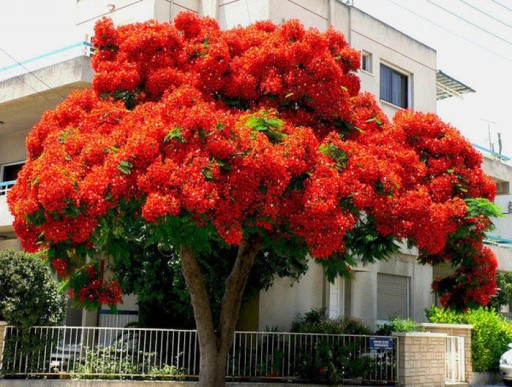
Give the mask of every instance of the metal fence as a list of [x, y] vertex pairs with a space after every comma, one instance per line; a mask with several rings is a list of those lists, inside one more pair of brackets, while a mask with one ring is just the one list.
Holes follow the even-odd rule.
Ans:
[[[50, 376], [95, 377], [104, 375], [128, 378], [172, 379], [197, 377], [199, 370], [199, 350], [196, 330], [143, 329], [139, 328], [56, 327], [35, 327], [24, 333], [12, 327], [7, 327], [1, 372], [7, 377], [38, 375]], [[397, 379], [397, 338], [368, 336], [262, 332], [236, 332], [227, 365], [227, 376], [234, 379], [306, 381], [320, 379], [335, 368], [338, 379], [366, 382], [395, 383]], [[378, 341], [387, 343], [385, 348], [374, 344]]]

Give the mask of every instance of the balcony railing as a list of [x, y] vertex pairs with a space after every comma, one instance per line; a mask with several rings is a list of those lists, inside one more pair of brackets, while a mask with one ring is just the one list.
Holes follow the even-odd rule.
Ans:
[[12, 187], [15, 183], [16, 181], [14, 180], [12, 181], [10, 181], [0, 182], [0, 196], [4, 195], [8, 194], [7, 193]]
[[91, 56], [93, 51], [92, 44], [86, 41], [82, 41], [77, 43], [66, 46], [50, 52], [17, 62], [7, 66], [0, 66], [0, 81], [15, 77], [59, 63], [81, 56]]
[[[196, 330], [145, 329], [140, 328], [68, 327], [34, 327], [24, 333], [13, 327], [7, 327], [2, 361], [0, 365], [0, 374], [7, 378], [24, 376], [93, 378], [152, 379], [170, 379], [197, 378], [199, 371], [199, 348]], [[304, 381], [322, 377], [334, 363], [340, 379], [352, 380], [357, 379], [361, 382], [395, 383], [398, 379], [398, 338], [355, 335], [341, 335], [276, 332], [236, 332], [228, 359], [226, 371], [228, 378], [258, 380]], [[384, 347], [375, 342], [386, 343]]]

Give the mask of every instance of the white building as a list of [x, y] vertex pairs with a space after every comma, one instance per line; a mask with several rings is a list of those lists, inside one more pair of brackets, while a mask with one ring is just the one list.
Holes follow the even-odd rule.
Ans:
[[[36, 61], [30, 65], [41, 66], [30, 73], [23, 73], [23, 69], [13, 69], [21, 73], [0, 73], [0, 248], [21, 248], [11, 225], [13, 219], [6, 206], [6, 194], [26, 156], [24, 138], [43, 112], [59, 104], [72, 89], [90, 87], [92, 75], [88, 53], [90, 37], [95, 22], [104, 16], [111, 17], [116, 25], [155, 19], [162, 21], [172, 20], [180, 11], [187, 10], [217, 18], [222, 28], [246, 25], [257, 20], [269, 19], [278, 24], [284, 19], [296, 18], [308, 27], [314, 27], [322, 31], [331, 25], [344, 34], [350, 45], [362, 52], [362, 69], [360, 73], [362, 89], [377, 95], [384, 110], [391, 117], [397, 109], [408, 108], [428, 112], [435, 112], [437, 99], [473, 91], [438, 70], [436, 63], [436, 51], [355, 8], [337, 0], [145, 0], [136, 2], [125, 0], [76, 0], [76, 27], [85, 38], [75, 46], [46, 57], [44, 62]], [[331, 317], [351, 316], [360, 318], [370, 326], [374, 326], [377, 320], [385, 320], [392, 314], [421, 321], [425, 319], [423, 310], [435, 301], [429, 285], [438, 273], [430, 267], [417, 264], [415, 251], [404, 251], [386, 261], [356, 268], [353, 279], [339, 279], [333, 284], [327, 283], [321, 266], [314, 263], [300, 282], [292, 285], [288, 279], [277, 279], [275, 284], [268, 292], [262, 292], [245, 307], [241, 317], [241, 327], [261, 330], [268, 326], [276, 326], [281, 330], [287, 330], [298, 313], [304, 313], [314, 308], [327, 307]], [[495, 178], [508, 184], [512, 178], [497, 168]], [[499, 266], [509, 270], [510, 260], [505, 255]], [[84, 314], [83, 323], [94, 323], [95, 315]], [[133, 298], [122, 308], [130, 311], [136, 308]], [[73, 316], [69, 322], [78, 323], [81, 316]], [[509, 230], [503, 237], [512, 238]], [[101, 319], [99, 324], [112, 324]]]

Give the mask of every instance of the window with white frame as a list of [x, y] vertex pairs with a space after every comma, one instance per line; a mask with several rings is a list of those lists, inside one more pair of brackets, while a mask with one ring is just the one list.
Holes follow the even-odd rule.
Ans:
[[409, 76], [393, 68], [381, 63], [380, 66], [380, 99], [402, 108], [409, 108]]
[[17, 178], [19, 172], [25, 163], [26, 162], [17, 162], [15, 163], [5, 164], [0, 166], [1, 182], [15, 181]]
[[0, 165], [0, 195], [5, 195], [8, 190], [14, 185], [14, 182], [17, 178], [19, 172], [25, 163], [26, 162], [18, 162], [16, 163], [12, 163], [8, 164]]
[[373, 58], [371, 53], [364, 51], [362, 51], [361, 56], [361, 69], [369, 73], [373, 73]]
[[411, 304], [410, 285], [410, 278], [406, 276], [392, 275], [388, 274], [378, 273], [377, 276], [377, 320], [389, 320], [390, 317], [397, 317], [405, 319], [410, 317]]

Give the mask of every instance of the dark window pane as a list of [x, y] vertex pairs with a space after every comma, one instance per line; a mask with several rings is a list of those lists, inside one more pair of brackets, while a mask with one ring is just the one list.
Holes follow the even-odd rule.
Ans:
[[407, 76], [396, 71], [382, 64], [380, 66], [380, 98], [383, 100], [404, 108], [408, 108], [408, 80]]
[[19, 172], [24, 164], [25, 163], [19, 163], [21, 164], [8, 165], [4, 166], [3, 169], [2, 181], [13, 181], [17, 179], [17, 176]]

